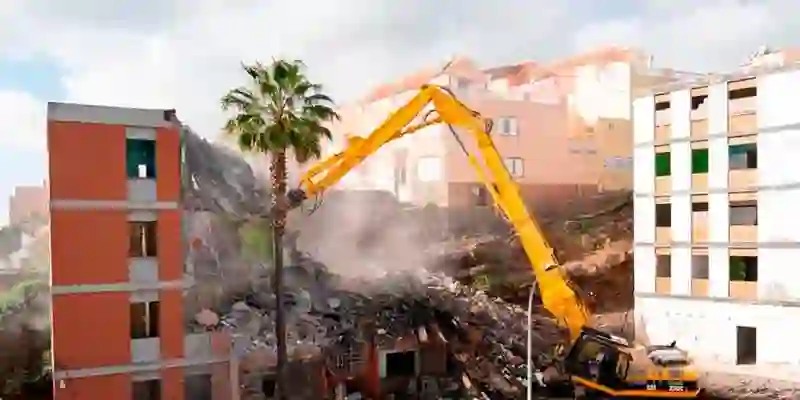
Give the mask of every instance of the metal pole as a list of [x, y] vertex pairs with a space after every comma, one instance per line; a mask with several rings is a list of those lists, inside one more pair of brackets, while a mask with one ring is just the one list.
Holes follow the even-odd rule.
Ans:
[[532, 320], [533, 302], [536, 285], [536, 283], [533, 283], [529, 291], [527, 315], [527, 400], [532, 400], [533, 392], [533, 374], [532, 351]]

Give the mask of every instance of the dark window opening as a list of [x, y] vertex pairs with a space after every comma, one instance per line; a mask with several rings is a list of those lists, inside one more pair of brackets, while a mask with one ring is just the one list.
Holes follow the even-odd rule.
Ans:
[[655, 156], [655, 173], [657, 177], [665, 176], [669, 176], [671, 173], [671, 161], [670, 152], [664, 153], [657, 153]]
[[692, 212], [708, 212], [709, 208], [709, 206], [707, 202], [693, 202], [692, 205]]
[[731, 281], [758, 282], [758, 261], [757, 257], [751, 256], [731, 256], [729, 259], [729, 269], [730, 275], [729, 280]]
[[692, 256], [691, 273], [692, 279], [709, 279], [709, 256]]
[[737, 358], [736, 362], [738, 365], [745, 364], [755, 364], [757, 361], [757, 330], [755, 327], [737, 326]]
[[729, 148], [729, 170], [753, 169], [757, 168], [757, 147], [756, 143], [747, 143], [749, 144], [731, 145]]
[[155, 221], [148, 222], [129, 222], [129, 236], [130, 240], [129, 247], [129, 257], [153, 257], [157, 256], [157, 225]]
[[696, 96], [692, 96], [691, 101], [691, 108], [692, 110], [696, 110], [705, 102], [708, 97], [708, 95], [698, 95]]
[[708, 173], [709, 169], [709, 154], [708, 149], [692, 149], [692, 174], [701, 173]]
[[757, 96], [757, 87], [750, 87], [748, 88], [744, 88], [732, 90], [729, 90], [728, 98], [731, 100], [741, 99], [755, 97]]
[[481, 186], [477, 186], [473, 188], [473, 195], [475, 199], [475, 204], [478, 206], [486, 206], [490, 205], [490, 195], [488, 191], [485, 187]]
[[656, 204], [656, 227], [671, 227], [671, 204]]
[[735, 226], [758, 226], [758, 217], [757, 200], [750, 200], [748, 201], [743, 201], [731, 202], [729, 208], [730, 225]]
[[156, 379], [152, 379], [154, 380], [140, 381], [133, 382], [133, 400], [161, 400], [161, 381]]
[[405, 377], [414, 376], [416, 371], [415, 365], [416, 363], [416, 351], [409, 351], [405, 352], [390, 353], [386, 355], [386, 377]]
[[212, 400], [212, 382], [210, 374], [199, 374], [195, 375], [191, 375], [187, 376], [184, 382], [185, 390], [185, 398], [193, 400]]
[[154, 338], [159, 336], [159, 301], [153, 301], [151, 302], [139, 302], [130, 304], [130, 312], [131, 334], [131, 339]]
[[656, 102], [655, 105], [655, 111], [661, 111], [665, 110], [670, 109], [670, 105], [671, 105], [670, 101], [663, 101], [659, 102]]
[[136, 139], [126, 139], [126, 170], [128, 179], [154, 179], [156, 176], [156, 143], [154, 140]]
[[669, 255], [656, 255], [656, 278], [667, 278], [671, 277], [671, 259]]
[[276, 382], [275, 377], [270, 376], [262, 378], [262, 384], [262, 392], [267, 398], [271, 398], [275, 396], [276, 392]]

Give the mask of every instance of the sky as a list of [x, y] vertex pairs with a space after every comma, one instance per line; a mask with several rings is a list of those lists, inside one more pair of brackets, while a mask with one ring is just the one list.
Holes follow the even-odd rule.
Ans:
[[47, 101], [63, 101], [122, 106], [177, 109], [179, 118], [204, 136], [215, 137], [223, 120], [218, 98], [228, 89], [245, 81], [239, 63], [280, 57], [301, 58], [308, 64], [310, 77], [323, 84], [338, 102], [346, 102], [366, 93], [372, 87], [424, 67], [439, 65], [456, 54], [470, 57], [487, 66], [523, 60], [545, 61], [606, 45], [635, 46], [654, 56], [655, 65], [695, 71], [728, 70], [744, 62], [761, 44], [779, 48], [800, 47], [800, 2], [793, 0], [465, 0], [335, 0], [234, 0], [0, 0], [0, 226], [7, 220], [7, 199], [15, 185], [40, 183], [46, 176], [45, 110]]

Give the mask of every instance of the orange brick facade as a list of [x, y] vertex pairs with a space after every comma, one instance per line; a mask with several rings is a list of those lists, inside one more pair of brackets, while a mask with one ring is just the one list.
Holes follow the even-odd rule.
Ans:
[[[181, 283], [184, 278], [180, 201], [180, 125], [170, 121], [161, 121], [166, 127], [155, 127], [155, 198], [146, 202], [129, 200], [129, 179], [126, 173], [126, 132], [133, 124], [108, 122], [98, 123], [98, 109], [111, 109], [110, 115], [119, 115], [127, 110], [88, 106], [66, 105], [77, 116], [64, 118], [65, 112], [55, 109], [63, 105], [50, 103], [47, 132], [49, 153], [52, 277], [52, 351], [55, 399], [132, 399], [137, 374], [148, 373], [160, 381], [161, 399], [184, 400], [185, 367], [193, 366], [185, 358], [184, 298]], [[131, 278], [129, 253], [130, 239], [129, 216], [134, 212], [147, 212], [156, 215], [158, 281], [141, 288]], [[158, 299], [158, 359], [146, 362], [147, 368], [133, 361], [131, 325], [133, 294], [142, 291]], [[218, 374], [214, 378], [215, 399], [228, 399], [227, 363], [216, 367]], [[89, 122], [80, 121], [83, 112]], [[89, 107], [88, 112], [77, 107]], [[171, 114], [163, 113], [165, 119]]]

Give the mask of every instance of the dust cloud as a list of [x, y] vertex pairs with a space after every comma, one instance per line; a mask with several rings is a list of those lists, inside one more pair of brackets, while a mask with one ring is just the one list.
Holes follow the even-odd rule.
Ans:
[[297, 215], [290, 219], [290, 228], [299, 232], [297, 247], [327, 266], [330, 272], [346, 278], [378, 278], [398, 272], [423, 272], [435, 259], [426, 250], [431, 241], [435, 240], [435, 228], [438, 224], [437, 216], [431, 213], [430, 218], [424, 218], [418, 210], [407, 209], [397, 201], [393, 194], [383, 191], [353, 190], [349, 191], [333, 191], [325, 196], [322, 202], [314, 212]]

